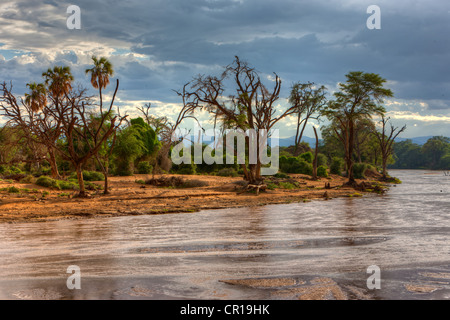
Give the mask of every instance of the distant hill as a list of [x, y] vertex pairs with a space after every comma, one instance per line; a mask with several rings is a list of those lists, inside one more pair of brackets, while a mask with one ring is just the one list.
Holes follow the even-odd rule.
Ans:
[[[287, 138], [280, 138], [279, 141], [279, 145], [282, 147], [287, 147], [291, 146], [295, 144], [295, 136]], [[314, 147], [316, 142], [315, 138], [305, 136], [303, 137], [302, 138], [302, 142], [305, 142], [309, 143], [310, 146]], [[319, 144], [322, 140], [323, 139], [319, 139]]]
[[[397, 137], [396, 142], [400, 142], [408, 140], [410, 140], [414, 143], [420, 145], [424, 145], [429, 139], [433, 137], [434, 136], [421, 136], [423, 137], [405, 138], [398, 138]], [[280, 138], [279, 141], [279, 146], [284, 147], [288, 147], [294, 145], [295, 140], [295, 136], [291, 136], [293, 137], [285, 138]], [[315, 144], [315, 138], [307, 137], [309, 136], [305, 136], [302, 138], [302, 142], [306, 142], [309, 143], [310, 147], [314, 148]], [[206, 140], [205, 138], [204, 141], [209, 143], [211, 139]], [[319, 143], [323, 141], [322, 139], [319, 139]], [[193, 139], [194, 137], [190, 138]]]
[[419, 145], [423, 145], [431, 138], [435, 136], [421, 136], [423, 137], [405, 138], [398, 138], [397, 137], [396, 142], [400, 142], [408, 140], [410, 140], [414, 143]]
[[[410, 140], [414, 143], [419, 145], [423, 145], [431, 138], [435, 136], [420, 136], [422, 137], [404, 138], [398, 138], [397, 137], [396, 142], [400, 142], [408, 140]], [[286, 147], [294, 145], [295, 138], [293, 135], [292, 137], [286, 138], [280, 138], [279, 141], [279, 145], [283, 147]], [[305, 142], [309, 143], [310, 147], [314, 147], [315, 143], [315, 138], [304, 136], [302, 139], [303, 142]], [[319, 142], [322, 142], [322, 139], [319, 139]]]

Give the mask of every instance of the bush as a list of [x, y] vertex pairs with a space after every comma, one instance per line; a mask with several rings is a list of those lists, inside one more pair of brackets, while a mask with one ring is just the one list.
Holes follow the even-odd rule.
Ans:
[[27, 175], [21, 179], [20, 182], [23, 183], [33, 183], [34, 181], [34, 177], [31, 175]]
[[230, 177], [236, 177], [240, 175], [232, 168], [223, 168], [217, 172], [217, 176]]
[[59, 190], [59, 186], [57, 180], [55, 180], [47, 176], [41, 176], [36, 180], [35, 184], [43, 187], [52, 188], [58, 188]]
[[126, 159], [122, 159], [124, 160], [119, 160], [117, 161], [117, 165], [115, 169], [115, 174], [119, 176], [132, 176], [133, 174], [133, 163], [130, 161]]
[[41, 176], [36, 180], [35, 184], [44, 187], [50, 188], [54, 188], [60, 190], [75, 190], [79, 189], [79, 187], [78, 182], [72, 179], [66, 180], [56, 180], [51, 178], [47, 176]]
[[322, 165], [317, 168], [317, 175], [318, 177], [322, 177], [327, 178], [328, 176], [327, 168], [324, 166]]
[[309, 163], [312, 163], [313, 161], [313, 156], [312, 152], [308, 151], [309, 152], [306, 152], [300, 155], [300, 159], [302, 159]]
[[196, 164], [194, 163], [190, 163], [192, 164], [183, 164], [179, 166], [178, 166], [177, 170], [174, 171], [174, 173], [179, 174], [191, 175], [195, 175], [196, 173]]
[[355, 179], [365, 179], [365, 175], [364, 174], [367, 168], [367, 164], [363, 163], [355, 163], [353, 166], [353, 174]]
[[297, 169], [295, 173], [298, 173], [308, 175], [312, 175], [313, 171], [313, 169], [312, 164], [308, 162], [303, 160], [304, 161], [299, 161], [298, 169]]
[[[104, 181], [105, 179], [105, 177], [103, 173], [96, 171], [87, 171], [83, 170], [82, 172], [84, 181]], [[74, 171], [70, 176], [69, 179], [70, 180], [78, 180], [76, 171], [75, 173]]]
[[79, 188], [78, 182], [73, 180], [67, 180], [69, 181], [63, 180], [59, 180], [58, 182], [57, 180], [58, 188], [58, 189], [63, 190], [78, 190]]
[[285, 179], [289, 179], [290, 177], [290, 176], [284, 173], [278, 173], [273, 176], [276, 178]]
[[8, 193], [20, 193], [20, 190], [17, 188], [13, 186], [8, 188]]
[[278, 184], [280, 188], [285, 189], [286, 189], [290, 190], [298, 188], [295, 184], [288, 182], [279, 182]]
[[147, 161], [143, 161], [138, 163], [137, 169], [139, 174], [151, 174], [153, 170], [153, 166]]
[[318, 158], [317, 165], [320, 166], [328, 166], [328, 160], [327, 156], [321, 153], [319, 153], [317, 157]]
[[83, 179], [86, 181], [104, 181], [105, 179], [105, 177], [103, 173], [96, 171], [83, 171]]
[[286, 158], [285, 156], [281, 156], [283, 157], [280, 157], [280, 169], [285, 173], [294, 173], [312, 175], [312, 164], [307, 162], [302, 158], [292, 157]]
[[22, 170], [17, 167], [13, 166], [0, 165], [0, 174], [4, 177], [6, 178], [8, 176], [24, 176], [25, 174]]
[[344, 164], [344, 160], [342, 158], [338, 157], [333, 157], [332, 160], [330, 167], [330, 172], [331, 174], [342, 175], [342, 169]]

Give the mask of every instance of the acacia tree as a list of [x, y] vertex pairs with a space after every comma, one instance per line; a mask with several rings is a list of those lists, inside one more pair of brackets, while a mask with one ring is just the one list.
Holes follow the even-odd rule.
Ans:
[[[0, 86], [1, 95], [0, 100], [0, 105], [1, 115], [6, 117], [8, 126], [19, 128], [23, 138], [30, 144], [45, 145], [49, 156], [47, 159], [51, 167], [51, 174], [53, 178], [60, 178], [59, 172], [56, 162], [56, 158], [54, 146], [61, 134], [61, 122], [53, 118], [48, 107], [44, 102], [59, 101], [59, 99], [52, 96], [52, 92], [43, 89], [43, 85], [38, 85], [32, 84], [28, 86], [32, 92], [25, 95], [25, 101], [21, 98], [18, 100], [12, 92], [13, 88], [12, 84], [7, 85], [4, 81]], [[47, 97], [43, 97], [44, 92], [47, 93]]]
[[371, 136], [375, 130], [375, 126], [374, 122], [370, 119], [363, 118], [355, 122], [355, 152], [356, 158], [359, 163], [363, 163], [363, 154], [367, 152], [367, 150], [370, 146], [368, 142], [371, 138]]
[[[385, 118], [383, 115], [380, 121], [381, 125], [381, 131], [375, 130], [373, 132], [377, 139], [378, 139], [381, 152], [382, 162], [382, 171], [383, 179], [387, 179], [387, 164], [388, 160], [392, 153], [394, 141], [398, 136], [400, 134], [406, 130], [406, 125], [401, 128], [395, 127], [389, 122], [390, 118]], [[388, 121], [390, 126], [389, 130], [387, 130]]]
[[383, 87], [386, 80], [377, 74], [371, 73], [359, 72], [351, 72], [346, 75], [347, 81], [339, 84], [340, 91], [334, 93], [335, 99], [329, 102], [323, 113], [330, 120], [337, 124], [332, 128], [345, 148], [345, 159], [347, 166], [347, 174], [348, 180], [347, 184], [351, 185], [355, 183], [353, 172], [353, 158], [355, 142], [355, 125], [358, 120], [365, 119], [369, 119], [374, 115], [383, 115], [386, 111], [381, 105], [384, 98], [393, 96], [392, 90]]
[[310, 82], [306, 83], [297, 82], [292, 86], [289, 101], [295, 110], [295, 115], [297, 119], [297, 125], [294, 146], [294, 156], [299, 156], [299, 148], [304, 132], [309, 120], [314, 119], [318, 120], [319, 117], [322, 110], [326, 104], [326, 87], [322, 86], [315, 88], [315, 84]]
[[[287, 116], [295, 113], [295, 107], [290, 107], [280, 114], [277, 114], [276, 103], [279, 98], [281, 86], [281, 78], [274, 72], [273, 87], [270, 91], [263, 83], [257, 71], [235, 56], [234, 62], [226, 67], [221, 76], [208, 76], [200, 75], [184, 86], [183, 91], [178, 93], [183, 99], [183, 106], [182, 113], [192, 114], [197, 111], [204, 110], [208, 111], [215, 121], [219, 120], [222, 125], [228, 128], [238, 129], [244, 132], [251, 128], [256, 134], [256, 154], [260, 154], [262, 144], [260, 138], [260, 130], [270, 131], [276, 123]], [[255, 163], [250, 163], [247, 168], [246, 164], [241, 164], [245, 179], [252, 184], [260, 184], [263, 180], [261, 176], [261, 160], [258, 155]], [[228, 90], [226, 85], [230, 81], [234, 86]], [[247, 143], [250, 137], [246, 137]]]

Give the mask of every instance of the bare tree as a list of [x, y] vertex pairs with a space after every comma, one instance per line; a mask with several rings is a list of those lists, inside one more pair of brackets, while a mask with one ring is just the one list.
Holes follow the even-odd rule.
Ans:
[[33, 143], [45, 145], [47, 149], [49, 157], [47, 160], [50, 164], [53, 178], [60, 178], [59, 172], [57, 167], [55, 151], [54, 147], [61, 134], [61, 121], [53, 118], [47, 105], [42, 105], [37, 111], [33, 104], [25, 102], [21, 97], [19, 101], [12, 92], [13, 88], [12, 84], [8, 84], [3, 82], [0, 88], [2, 94], [0, 98], [0, 105], [1, 115], [7, 118], [7, 125], [19, 128], [28, 141]]
[[[269, 131], [283, 118], [295, 113], [295, 107], [290, 107], [280, 114], [277, 114], [277, 108], [275, 104], [279, 98], [281, 83], [280, 77], [274, 73], [273, 82], [273, 87], [270, 91], [263, 83], [257, 71], [235, 56], [234, 62], [226, 67], [221, 76], [207, 76], [201, 75], [194, 77], [193, 81], [185, 85], [183, 91], [178, 94], [183, 98], [184, 112], [192, 113], [202, 110], [208, 111], [214, 120], [219, 122], [226, 127], [245, 131], [252, 128], [256, 134], [256, 147], [259, 156], [262, 145], [259, 132], [263, 130]], [[261, 160], [258, 156], [255, 163], [250, 163], [247, 168], [245, 164], [241, 164], [245, 179], [252, 184], [260, 184], [263, 180], [261, 176]], [[235, 86], [228, 92], [226, 85], [230, 81]]]
[[[381, 125], [381, 131], [375, 130], [373, 132], [378, 139], [381, 152], [382, 162], [382, 169], [383, 179], [387, 179], [388, 176], [387, 171], [387, 164], [389, 157], [392, 153], [393, 144], [395, 140], [400, 134], [406, 130], [406, 124], [402, 128], [394, 127], [390, 121], [390, 118], [385, 118], [383, 115], [380, 121]], [[389, 129], [386, 128], [389, 121]]]
[[318, 120], [322, 110], [325, 106], [327, 102], [326, 95], [326, 87], [322, 86], [315, 88], [315, 84], [309, 82], [307, 83], [296, 83], [292, 86], [289, 101], [295, 109], [295, 115], [297, 119], [297, 125], [294, 146], [294, 156], [298, 156], [299, 152], [299, 148], [303, 135], [305, 129], [308, 123], [308, 121], [313, 119]]
[[[80, 189], [79, 196], [84, 197], [87, 195], [85, 189], [82, 168], [89, 159], [95, 156], [108, 138], [113, 135], [127, 116], [120, 117], [112, 114], [114, 102], [119, 85], [119, 81], [117, 78], [116, 87], [111, 102], [108, 108], [99, 113], [96, 110], [91, 97], [86, 96], [86, 89], [79, 88], [66, 94], [66, 99], [58, 105], [52, 105], [51, 114], [57, 121], [61, 121], [62, 132], [65, 138], [65, 146], [56, 145], [54, 146], [65, 160], [70, 161], [74, 167], [76, 171]], [[108, 120], [108, 127], [103, 126]]]

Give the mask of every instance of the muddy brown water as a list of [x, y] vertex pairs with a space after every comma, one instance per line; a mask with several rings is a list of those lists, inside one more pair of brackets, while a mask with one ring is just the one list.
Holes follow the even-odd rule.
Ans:
[[[137, 216], [37, 223], [0, 224], [0, 299], [293, 299], [302, 298], [309, 289], [319, 288], [319, 298], [378, 299], [450, 299], [450, 178], [442, 172], [396, 170], [391, 172], [404, 182], [393, 187], [384, 195], [371, 195], [360, 198], [346, 198], [248, 208], [203, 211], [195, 213]], [[69, 290], [66, 285], [67, 268], [72, 265], [79, 266], [81, 271], [81, 290]], [[369, 275], [366, 268], [375, 264], [381, 268], [382, 287], [378, 290], [368, 290], [366, 281]]]

